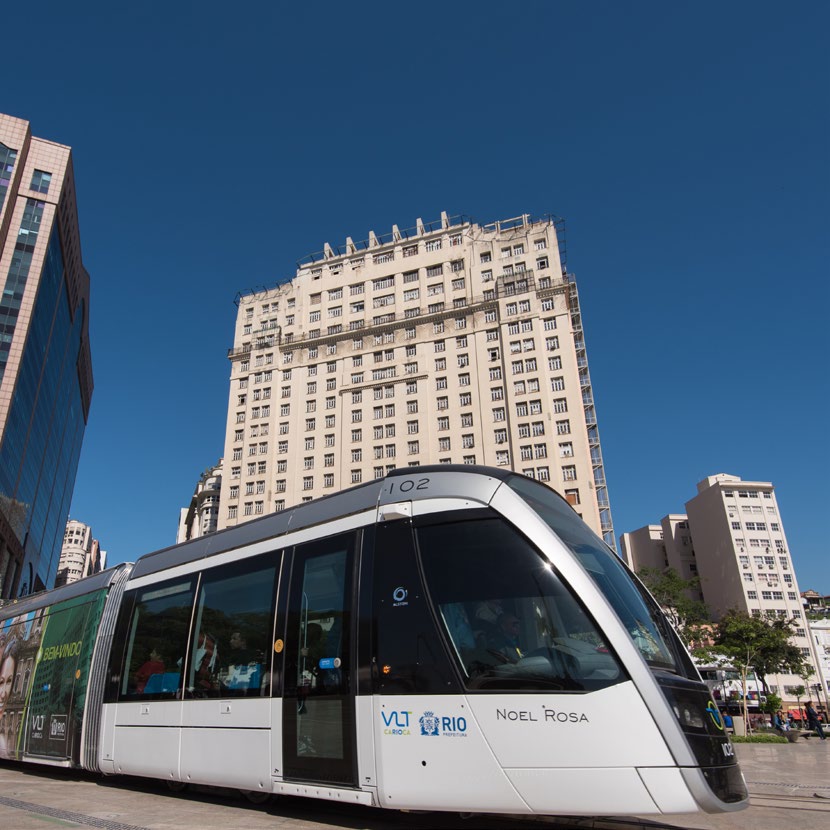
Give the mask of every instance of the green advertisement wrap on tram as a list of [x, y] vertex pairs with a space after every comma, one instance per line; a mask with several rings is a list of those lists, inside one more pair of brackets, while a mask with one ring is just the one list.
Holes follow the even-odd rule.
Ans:
[[106, 597], [105, 590], [59, 603], [6, 621], [0, 633], [4, 659], [0, 667], [4, 679], [8, 675], [7, 692], [0, 703], [0, 757], [19, 758], [24, 754], [56, 759], [77, 759], [90, 665], [98, 626]]

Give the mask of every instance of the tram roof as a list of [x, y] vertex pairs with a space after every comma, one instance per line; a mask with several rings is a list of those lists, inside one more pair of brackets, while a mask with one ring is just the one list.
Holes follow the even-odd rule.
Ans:
[[381, 497], [386, 482], [397, 477], [416, 475], [477, 474], [501, 481], [517, 474], [510, 469], [489, 467], [480, 465], [428, 465], [419, 467], [404, 467], [392, 471], [382, 478], [304, 503], [183, 543], [146, 554], [137, 560], [132, 575], [133, 579], [246, 546], [250, 544], [329, 521], [375, 508], [382, 503]]
[[113, 567], [63, 586], [51, 590], [38, 592], [19, 599], [7, 601], [0, 609], [0, 620], [18, 616], [43, 607], [95, 592], [100, 589], [109, 587], [125, 569], [132, 567], [132, 563], [123, 563]]

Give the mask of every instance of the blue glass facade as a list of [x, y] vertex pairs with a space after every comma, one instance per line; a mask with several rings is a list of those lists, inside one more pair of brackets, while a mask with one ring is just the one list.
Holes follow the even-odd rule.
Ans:
[[[78, 464], [85, 425], [85, 416], [78, 374], [78, 364], [85, 327], [86, 306], [82, 301], [72, 314], [65, 282], [65, 266], [56, 221], [50, 236], [45, 264], [39, 278], [37, 294], [0, 450], [0, 509], [26, 555], [15, 593], [19, 595], [53, 585]], [[7, 594], [14, 586], [6, 585], [3, 592]]]

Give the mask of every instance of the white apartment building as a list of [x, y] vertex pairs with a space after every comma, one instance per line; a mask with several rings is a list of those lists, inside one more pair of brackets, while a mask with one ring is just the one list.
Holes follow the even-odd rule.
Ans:
[[[771, 613], [800, 621], [794, 643], [811, 662], [815, 661], [796, 577], [773, 486], [770, 482], [744, 481], [737, 476], [718, 474], [706, 478], [697, 485], [698, 494], [686, 504], [686, 514], [673, 514], [665, 519], [660, 527], [653, 525], [622, 535], [621, 542], [623, 557], [635, 571], [643, 567], [674, 567], [685, 579], [699, 576], [701, 594], [716, 621], [731, 607], [756, 615]], [[806, 680], [788, 674], [767, 678], [771, 690], [788, 699], [794, 699], [793, 690]]]
[[69, 584], [82, 578], [99, 572], [106, 567], [106, 551], [102, 551], [98, 540], [93, 538], [91, 527], [79, 521], [70, 519], [66, 524], [56, 578], [56, 586]]
[[443, 214], [440, 221], [378, 237], [371, 231], [366, 242], [335, 249], [329, 245], [298, 268], [295, 278], [273, 288], [238, 296], [225, 448], [225, 479], [220, 502], [219, 528], [376, 478], [397, 467], [441, 463], [504, 465], [545, 482], [565, 495], [583, 517], [613, 548], [614, 538], [576, 284], [561, 260], [555, 219], [532, 220], [529, 216], [482, 225]]

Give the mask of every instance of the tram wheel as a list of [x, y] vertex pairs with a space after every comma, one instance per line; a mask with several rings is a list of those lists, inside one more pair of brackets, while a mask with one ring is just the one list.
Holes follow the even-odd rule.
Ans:
[[271, 796], [271, 792], [264, 791], [240, 790], [241, 794], [252, 804], [262, 804], [268, 801]]

